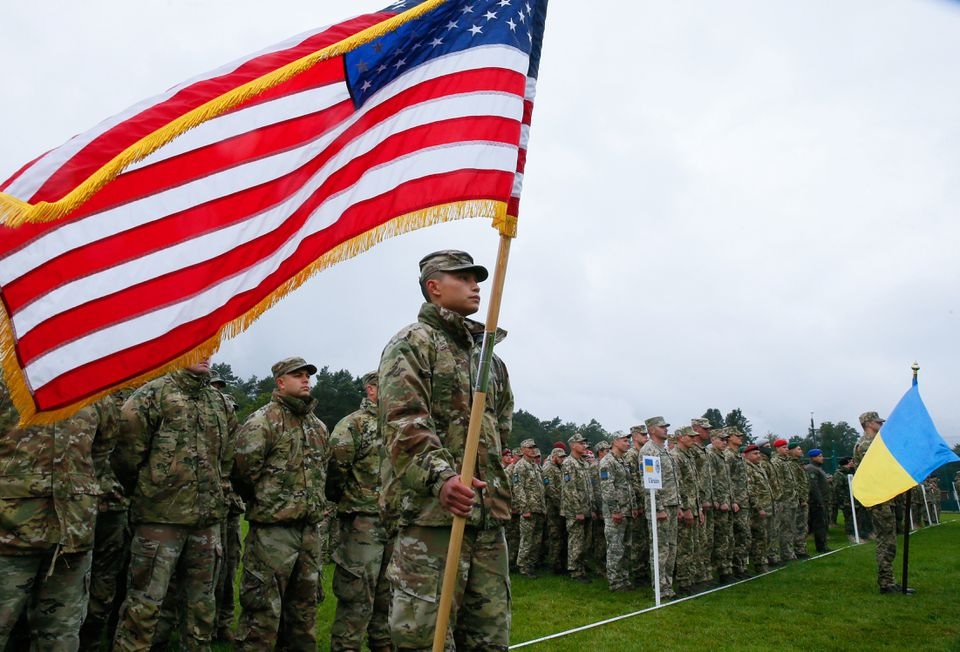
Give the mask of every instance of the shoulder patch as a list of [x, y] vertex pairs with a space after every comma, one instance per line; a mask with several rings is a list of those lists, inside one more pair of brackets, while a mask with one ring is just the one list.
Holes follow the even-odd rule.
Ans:
[[609, 479], [609, 475], [608, 470], [604, 469], [600, 471], [600, 478], [603, 479]]
[[567, 474], [564, 474], [563, 478], [565, 482], [569, 482], [571, 479], [571, 477], [569, 473], [565, 473]]
[[550, 483], [550, 482], [549, 478], [545, 477], [543, 479], [543, 484], [545, 485], [549, 485]]

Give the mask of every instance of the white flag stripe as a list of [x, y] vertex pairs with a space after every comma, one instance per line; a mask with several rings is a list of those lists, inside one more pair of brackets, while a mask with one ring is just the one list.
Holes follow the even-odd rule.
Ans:
[[142, 160], [126, 168], [125, 172], [136, 170], [187, 152], [193, 151], [277, 123], [317, 113], [350, 99], [341, 81], [321, 87], [282, 97], [223, 115], [208, 121], [183, 134]]
[[336, 221], [347, 208], [391, 189], [404, 181], [465, 169], [496, 170], [512, 173], [516, 166], [517, 150], [515, 146], [496, 143], [464, 143], [423, 150], [371, 170], [351, 188], [330, 198], [310, 216], [303, 229], [271, 255], [241, 274], [235, 275], [196, 295], [174, 304], [76, 339], [37, 358], [25, 368], [29, 383], [37, 390], [55, 378], [75, 368], [161, 336], [177, 327], [214, 311], [239, 294], [255, 287], [292, 255], [305, 238], [320, 231]]
[[[523, 109], [522, 102], [516, 95], [478, 93], [443, 98], [407, 108], [372, 130], [365, 132], [332, 158], [294, 194], [266, 212], [235, 224], [85, 277], [59, 287], [20, 309], [12, 318], [16, 331], [21, 338], [40, 323], [59, 313], [139, 283], [197, 263], [219, 257], [233, 248], [276, 229], [332, 175], [360, 156], [372, 150], [386, 138], [414, 127], [452, 118], [479, 116], [495, 116], [519, 120]], [[155, 196], [116, 210], [123, 212], [149, 211], [157, 204], [195, 203], [196, 196], [191, 187], [206, 181], [201, 187], [205, 191], [209, 185], [225, 186], [227, 181], [246, 188], [261, 181], [250, 178], [238, 179], [240, 167]], [[298, 167], [324, 149], [328, 143], [312, 144], [307, 152], [291, 151], [243, 166], [273, 178]], [[225, 183], [218, 183], [216, 177], [226, 177]], [[169, 195], [184, 194], [182, 199]]]
[[[250, 173], [239, 171], [245, 167], [268, 167], [261, 175], [244, 183], [261, 183], [283, 175], [277, 169], [262, 165], [269, 158], [232, 168], [97, 214], [91, 215], [65, 225], [38, 238], [30, 244], [0, 260], [0, 285], [7, 284], [45, 262], [71, 250], [162, 218], [172, 214], [243, 189], [243, 183], [233, 181], [230, 176]], [[435, 60], [412, 70], [385, 87], [337, 129], [329, 132], [318, 140], [283, 154], [292, 160], [293, 153], [311, 147], [318, 151], [363, 117], [369, 111], [415, 85], [457, 71], [457, 64], [449, 55]], [[493, 67], [522, 72], [526, 65], [526, 55], [512, 47], [502, 46], [490, 46], [471, 50], [461, 55], [466, 63], [460, 69], [469, 70]], [[345, 98], [346, 86], [338, 85]]]
[[106, 132], [123, 122], [153, 106], [165, 102], [190, 85], [234, 72], [244, 64], [260, 56], [294, 47], [311, 36], [321, 33], [329, 27], [325, 27], [292, 38], [253, 54], [226, 64], [214, 70], [204, 73], [182, 83], [160, 94], [137, 103], [125, 110], [103, 121], [89, 130], [71, 138], [68, 142], [44, 155], [26, 170], [6, 189], [6, 193], [26, 201], [33, 196], [64, 163]]

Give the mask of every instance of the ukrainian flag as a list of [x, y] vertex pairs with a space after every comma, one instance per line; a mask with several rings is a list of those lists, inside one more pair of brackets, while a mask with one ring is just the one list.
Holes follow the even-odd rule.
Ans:
[[913, 384], [900, 401], [877, 435], [857, 469], [852, 481], [854, 496], [864, 505], [868, 507], [887, 501], [922, 482], [934, 471], [943, 465], [960, 459], [948, 446], [936, 429], [919, 394], [917, 383], [915, 378]]

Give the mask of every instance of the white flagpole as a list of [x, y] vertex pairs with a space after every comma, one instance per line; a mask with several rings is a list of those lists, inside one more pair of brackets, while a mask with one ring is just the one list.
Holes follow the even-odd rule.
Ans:
[[920, 487], [921, 485], [922, 494], [926, 511], [927, 520], [928, 526], [933, 524], [933, 520], [931, 516], [930, 507], [929, 503], [927, 499], [927, 494], [925, 488], [925, 484], [921, 482]]
[[851, 475], [847, 473], [846, 477], [848, 485], [848, 489], [851, 505], [851, 512], [853, 520], [853, 524], [855, 537], [855, 541], [857, 544], [861, 544], [856, 513], [856, 502], [854, 497], [851, 479]]
[[655, 604], [659, 607], [661, 603], [660, 580], [658, 538], [656, 505], [655, 494], [656, 489], [650, 489], [650, 506], [651, 522], [652, 544], [652, 562], [654, 577]]

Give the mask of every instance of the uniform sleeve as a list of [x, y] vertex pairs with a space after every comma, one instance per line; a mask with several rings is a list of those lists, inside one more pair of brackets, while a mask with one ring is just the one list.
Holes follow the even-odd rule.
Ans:
[[512, 431], [512, 418], [514, 410], [514, 398], [506, 366], [499, 357], [493, 356], [497, 366], [498, 377], [501, 379], [501, 389], [498, 396], [498, 403], [496, 413], [497, 421], [497, 425], [500, 441], [500, 449], [506, 446]]
[[223, 449], [220, 462], [221, 478], [221, 487], [225, 496], [231, 496], [234, 491], [231, 480], [232, 471], [235, 459], [236, 437], [238, 426], [234, 404], [224, 395], [217, 391], [217, 396], [222, 402], [226, 417], [226, 429]]
[[162, 384], [149, 383], [135, 391], [126, 401], [120, 411], [119, 432], [116, 445], [111, 459], [111, 463], [116, 476], [126, 492], [131, 494], [136, 482], [140, 467], [145, 463], [150, 449], [153, 433], [157, 430], [162, 419], [160, 401], [162, 397]]
[[611, 472], [610, 465], [605, 465], [601, 463], [599, 470], [601, 500], [602, 504], [610, 514], [617, 513], [623, 513], [624, 510], [620, 504], [618, 491], [615, 482], [614, 474]]
[[92, 460], [97, 477], [102, 480], [110, 475], [110, 457], [115, 447], [117, 441], [119, 425], [119, 411], [112, 397], [108, 396], [95, 403], [94, 407], [98, 418], [97, 430], [92, 447]]
[[263, 472], [267, 457], [275, 439], [270, 427], [270, 422], [265, 412], [261, 410], [251, 415], [245, 423], [238, 429], [235, 441], [234, 462], [231, 475], [233, 487], [243, 500], [249, 503], [254, 499], [254, 489]]
[[380, 418], [388, 451], [395, 475], [402, 484], [416, 493], [438, 495], [442, 484], [448, 479], [457, 475], [453, 455], [441, 444], [430, 409], [432, 398], [432, 371], [429, 356], [430, 343], [425, 341], [414, 343], [415, 336], [409, 332], [404, 336], [395, 338], [388, 344], [381, 357], [379, 399]]
[[327, 471], [326, 490], [327, 498], [332, 501], [338, 502], [342, 496], [342, 489], [346, 480], [355, 461], [359, 440], [359, 435], [352, 415], [348, 415], [337, 423], [330, 438], [330, 457]]

